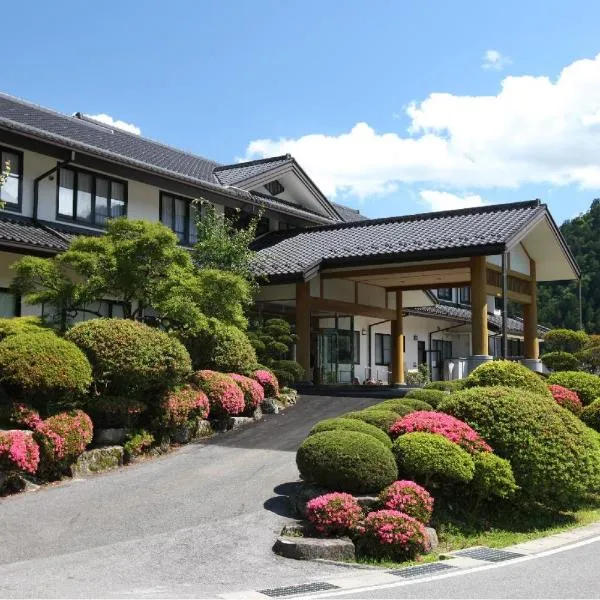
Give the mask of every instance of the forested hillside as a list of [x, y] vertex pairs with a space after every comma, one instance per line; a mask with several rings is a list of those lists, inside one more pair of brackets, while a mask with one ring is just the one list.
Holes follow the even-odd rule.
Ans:
[[[587, 333], [600, 333], [600, 200], [595, 198], [588, 212], [578, 217], [563, 223], [560, 228], [578, 263], [582, 272], [583, 324]], [[550, 327], [563, 327], [573, 329], [579, 329], [579, 309], [578, 288], [576, 283], [570, 284], [540, 284], [538, 304], [539, 308], [539, 322]]]

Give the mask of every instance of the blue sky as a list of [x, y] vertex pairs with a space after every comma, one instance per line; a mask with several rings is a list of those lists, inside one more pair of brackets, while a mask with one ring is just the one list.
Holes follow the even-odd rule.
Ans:
[[226, 163], [291, 151], [329, 197], [356, 207], [372, 217], [539, 197], [548, 203], [558, 222], [586, 210], [593, 198], [600, 195], [600, 71], [599, 2], [434, 2], [327, 0], [233, 0], [105, 1], [26, 0], [11, 5], [8, 27], [3, 27], [2, 91], [68, 113], [105, 114], [139, 127], [144, 135]]

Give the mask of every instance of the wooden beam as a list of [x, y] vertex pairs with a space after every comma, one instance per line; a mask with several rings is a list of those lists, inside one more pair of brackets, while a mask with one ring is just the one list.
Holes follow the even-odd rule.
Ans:
[[[523, 294], [509, 290], [508, 293], [508, 297], [509, 299], [524, 305], [530, 304], [532, 301], [531, 295], [527, 294]], [[502, 288], [494, 286], [488, 284], [486, 287], [486, 294], [491, 295], [498, 297], [502, 296]]]
[[[532, 280], [532, 276], [509, 269], [507, 274], [511, 277], [514, 277], [528, 282]], [[487, 269], [501, 273], [502, 269], [496, 265], [487, 263]]]
[[396, 311], [392, 309], [352, 303], [343, 301], [318, 298], [310, 298], [310, 306], [313, 311], [319, 310], [371, 317], [388, 320], [392, 320], [396, 318]]
[[487, 279], [486, 261], [485, 257], [473, 257], [471, 260], [471, 292], [472, 314], [472, 354], [476, 356], [481, 355], [488, 355], [488, 328], [487, 305], [487, 298], [486, 289]]
[[529, 304], [524, 305], [523, 310], [524, 332], [524, 354], [526, 359], [539, 359], [539, 343], [537, 335], [537, 327], [538, 323], [537, 306], [536, 273], [536, 264], [534, 260], [530, 259], [530, 271], [532, 275], [531, 300]]
[[311, 312], [311, 301], [309, 284], [302, 282], [296, 284], [296, 333], [297, 337], [296, 346], [296, 360], [303, 368], [305, 372], [305, 379], [310, 380], [310, 334]]
[[414, 291], [434, 289], [442, 288], [447, 287], [463, 287], [470, 286], [471, 282], [470, 280], [463, 280], [465, 281], [454, 282], [446, 284], [442, 283], [430, 284], [413, 285], [393, 286], [385, 288], [387, 292], [402, 291]]
[[456, 262], [430, 263], [420, 265], [416, 265], [362, 269], [358, 269], [342, 271], [326, 272], [321, 273], [321, 277], [327, 279], [346, 279], [350, 277], [371, 277], [381, 275], [395, 275], [408, 274], [438, 270], [441, 271], [459, 269], [467, 269], [471, 266], [469, 261], [458, 261]]
[[401, 291], [396, 291], [396, 315], [392, 323], [392, 383], [398, 385], [405, 385], [404, 360], [404, 345], [403, 322], [403, 299]]

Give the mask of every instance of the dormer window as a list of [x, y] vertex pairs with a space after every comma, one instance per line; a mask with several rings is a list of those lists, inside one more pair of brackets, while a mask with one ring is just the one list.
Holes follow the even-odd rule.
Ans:
[[276, 196], [284, 192], [286, 190], [278, 180], [275, 180], [265, 184], [265, 187], [272, 196]]

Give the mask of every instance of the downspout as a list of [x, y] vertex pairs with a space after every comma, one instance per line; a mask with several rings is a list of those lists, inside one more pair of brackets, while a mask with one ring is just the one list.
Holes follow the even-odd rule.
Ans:
[[62, 162], [58, 162], [55, 166], [39, 176], [34, 179], [33, 202], [33, 220], [38, 221], [39, 190], [39, 184], [41, 181], [60, 169], [62, 167], [74, 162], [75, 158], [75, 151], [71, 151], [71, 157], [67, 160]]

